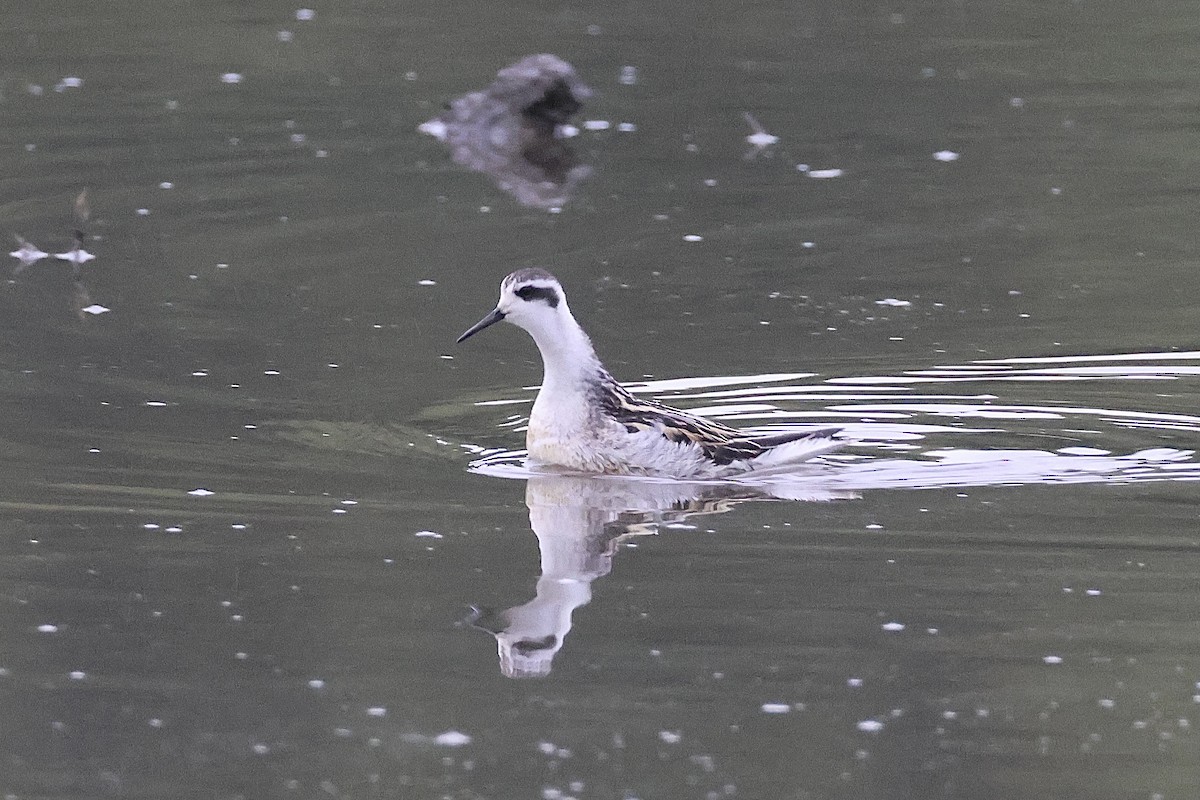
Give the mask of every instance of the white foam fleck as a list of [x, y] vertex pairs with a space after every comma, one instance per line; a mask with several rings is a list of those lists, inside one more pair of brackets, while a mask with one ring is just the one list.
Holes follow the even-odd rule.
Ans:
[[214, 492], [205, 488], [197, 488], [186, 493], [189, 495], [197, 497], [205, 497], [212, 496]]
[[444, 538], [442, 534], [428, 530], [421, 530], [414, 533], [414, 537], [440, 539]]
[[877, 733], [884, 728], [884, 723], [877, 720], [863, 720], [856, 723], [856, 728], [860, 731], [870, 733]]
[[469, 744], [472, 740], [471, 736], [463, 732], [451, 730], [437, 735], [434, 739], [435, 744], [447, 747], [460, 747]]
[[912, 305], [911, 301], [897, 299], [895, 298], [886, 298], [875, 301], [875, 304], [880, 306], [897, 307], [911, 307]]
[[828, 169], [815, 170], [811, 169], [806, 173], [810, 178], [817, 179], [830, 179], [840, 177], [844, 175], [844, 170], [837, 168], [832, 168]]
[[307, 682], [308, 687], [315, 690], [323, 689], [326, 685], [325, 681], [321, 679], [312, 679]]
[[682, 237], [683, 241], [690, 242], [698, 242], [703, 241], [703, 237], [699, 235], [693, 234], [687, 234]]
[[84, 671], [77, 670], [69, 673], [69, 678], [72, 680], [84, 680], [87, 676]]
[[316, 18], [316, 10], [309, 8], [301, 8], [296, 10], [295, 15], [296, 20], [301, 21], [310, 21]]
[[791, 712], [791, 706], [787, 704], [783, 703], [768, 702], [761, 705], [761, 712], [769, 714], [783, 714]]
[[1062, 657], [1055, 655], [1048, 655], [1043, 658], [1043, 663], [1050, 665], [1056, 665], [1064, 663]]
[[367, 708], [367, 716], [376, 717], [378, 718], [386, 716], [387, 712], [386, 707], [378, 706]]
[[112, 311], [108, 308], [98, 304], [92, 304], [81, 309], [82, 312], [94, 315], [100, 315]]
[[58, 632], [58, 626], [53, 624], [42, 624], [37, 627], [37, 631], [43, 633], [54, 633]]
[[590, 119], [583, 122], [583, 127], [585, 130], [594, 131], [608, 130], [611, 126], [611, 122], [607, 120], [597, 119]]
[[682, 739], [682, 734], [678, 731], [659, 730], [658, 737], [662, 742], [669, 744], [674, 744], [679, 743]]
[[934, 159], [941, 162], [952, 162], [958, 160], [960, 156], [959, 153], [949, 150], [941, 150], [932, 154]]
[[235, 72], [222, 73], [220, 79], [222, 83], [230, 85], [240, 84], [243, 79], [243, 75]]
[[886, 623], [881, 626], [884, 631], [893, 632], [897, 632], [905, 630], [906, 624], [894, 621]]

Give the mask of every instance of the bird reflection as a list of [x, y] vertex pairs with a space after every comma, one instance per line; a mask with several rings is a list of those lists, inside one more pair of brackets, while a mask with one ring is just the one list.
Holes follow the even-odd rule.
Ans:
[[469, 93], [450, 102], [445, 113], [420, 125], [418, 129], [446, 143], [454, 161], [491, 177], [499, 187], [523, 205], [543, 209], [559, 208], [567, 202], [580, 182], [592, 173], [591, 167], [581, 163], [564, 139], [569, 135], [568, 121], [581, 109], [584, 101], [592, 96], [592, 90], [581, 81], [570, 64], [548, 53], [529, 56], [499, 71], [496, 80], [483, 91]]
[[547, 475], [528, 478], [526, 499], [531, 527], [539, 542], [541, 569], [534, 598], [521, 605], [502, 610], [476, 608], [469, 622], [496, 637], [501, 671], [509, 678], [535, 678], [549, 675], [555, 657], [571, 629], [573, 611], [591, 601], [591, 582], [608, 574], [621, 544], [637, 537], [657, 534], [660, 525], [702, 514], [724, 513], [743, 501], [771, 499], [825, 500], [858, 496], [852, 492], [808, 488], [786, 497], [764, 488], [735, 484], [660, 482], [626, 478]]

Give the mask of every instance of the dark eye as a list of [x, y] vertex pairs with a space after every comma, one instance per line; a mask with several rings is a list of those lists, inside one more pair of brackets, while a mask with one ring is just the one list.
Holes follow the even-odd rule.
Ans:
[[552, 308], [558, 306], [559, 298], [557, 293], [554, 288], [542, 286], [526, 285], [516, 290], [514, 294], [523, 300], [531, 302], [537, 300], [541, 300], [547, 303]]

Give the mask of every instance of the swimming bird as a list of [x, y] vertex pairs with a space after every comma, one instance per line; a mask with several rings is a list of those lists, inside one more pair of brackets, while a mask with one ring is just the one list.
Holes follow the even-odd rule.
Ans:
[[814, 456], [840, 447], [837, 427], [757, 436], [632, 394], [611, 375], [598, 358], [590, 340], [569, 309], [565, 293], [558, 279], [541, 268], [524, 268], [511, 273], [501, 283], [498, 307], [458, 337], [458, 344], [497, 322], [506, 321], [521, 327], [532, 336], [542, 356], [544, 372], [542, 385], [532, 408], [526, 438], [528, 455], [532, 463], [558, 466], [579, 472], [706, 480], [733, 477], [756, 471], [783, 471]]

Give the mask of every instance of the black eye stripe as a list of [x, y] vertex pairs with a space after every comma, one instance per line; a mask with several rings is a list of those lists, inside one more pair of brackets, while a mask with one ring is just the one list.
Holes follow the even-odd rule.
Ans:
[[551, 287], [527, 285], [520, 288], [515, 291], [516, 296], [526, 301], [542, 300], [548, 304], [552, 308], [557, 307], [559, 300], [558, 293]]

